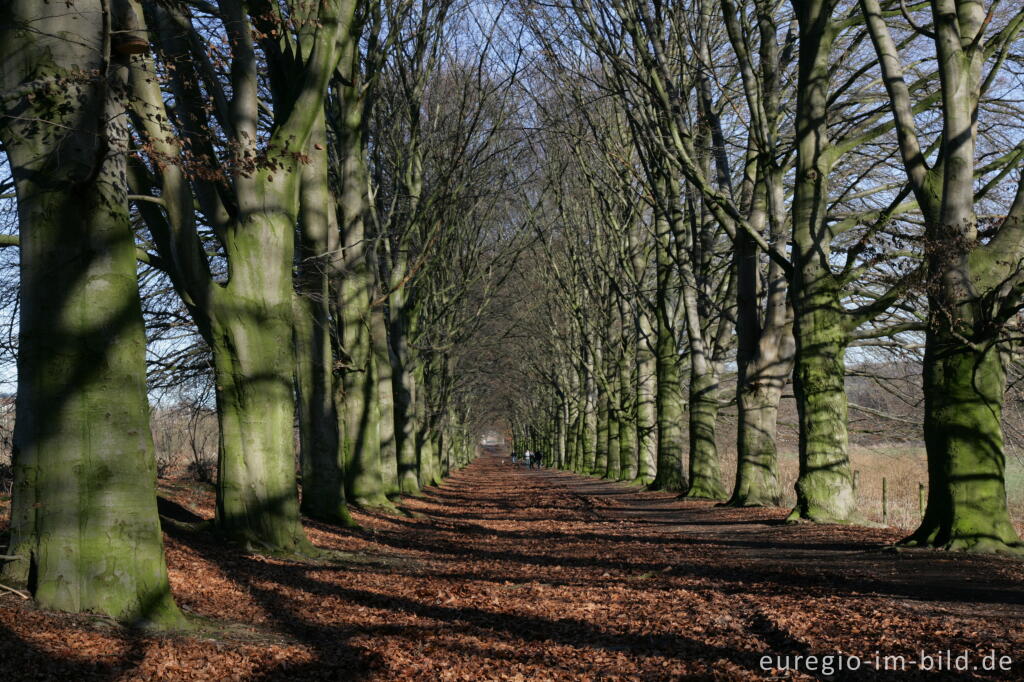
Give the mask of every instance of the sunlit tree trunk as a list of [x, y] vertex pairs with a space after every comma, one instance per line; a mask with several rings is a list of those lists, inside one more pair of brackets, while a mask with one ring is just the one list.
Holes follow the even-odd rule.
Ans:
[[596, 362], [592, 343], [586, 351], [586, 361], [584, 366], [583, 387], [584, 400], [581, 404], [585, 411], [583, 439], [582, 458], [580, 465], [580, 472], [586, 474], [592, 473], [595, 467], [599, 438], [600, 438], [596, 383], [594, 373]]
[[334, 359], [330, 313], [331, 299], [328, 271], [328, 254], [337, 248], [337, 223], [328, 183], [325, 123], [322, 114], [312, 135], [313, 148], [309, 155], [309, 162], [302, 168], [302, 186], [300, 195], [298, 289], [294, 312], [296, 371], [302, 475], [301, 511], [308, 516], [324, 521], [349, 525], [353, 523], [348, 512], [345, 496], [338, 414], [335, 402]]
[[598, 403], [596, 412], [595, 457], [593, 465], [588, 472], [593, 475], [602, 475], [607, 468], [608, 444], [608, 399], [605, 391], [598, 389]]
[[794, 386], [798, 407], [800, 470], [796, 486], [797, 502], [789, 518], [822, 522], [849, 522], [855, 519], [855, 498], [848, 454], [847, 411], [844, 356], [849, 339], [844, 323], [839, 284], [829, 264], [831, 235], [826, 224], [829, 177], [832, 171], [833, 153], [829, 146], [827, 119], [832, 46], [835, 28], [832, 23], [834, 0], [811, 0], [793, 3], [800, 26], [796, 122], [797, 160], [792, 204], [794, 273], [791, 289], [796, 347]]
[[[781, 498], [776, 441], [778, 408], [784, 386], [791, 371], [794, 347], [786, 293], [787, 285], [785, 276], [776, 261], [770, 261], [767, 270], [767, 291], [761, 292], [761, 268], [759, 251], [747, 234], [741, 230], [734, 239], [735, 259], [738, 277], [737, 354], [737, 398], [738, 414], [737, 437], [737, 476], [729, 504], [735, 506], [776, 506]], [[753, 200], [757, 204], [751, 212], [750, 222], [755, 226], [764, 224], [766, 194], [758, 190]], [[781, 179], [773, 175], [764, 179], [778, 195], [770, 204], [780, 211], [782, 202]], [[760, 301], [763, 297], [766, 303], [762, 314]], [[781, 219], [776, 219], [772, 226], [781, 225]]]
[[560, 397], [560, 417], [558, 421], [559, 428], [558, 437], [558, 457], [556, 466], [560, 469], [566, 469], [569, 455], [570, 423], [570, 407], [568, 398], [563, 394]]
[[[904, 543], [967, 551], [1024, 553], [1006, 505], [1005, 458], [1001, 418], [1006, 381], [1005, 356], [1011, 343], [1006, 325], [1019, 311], [1024, 287], [1020, 264], [1024, 261], [1024, 178], [1019, 181], [1015, 198], [988, 244], [980, 244], [976, 209], [978, 109], [985, 81], [994, 78], [1002, 62], [999, 52], [1009, 49], [1024, 28], [1024, 10], [1018, 9], [990, 46], [984, 34], [993, 17], [981, 3], [958, 0], [937, 0], [931, 3], [934, 43], [941, 83], [942, 129], [939, 154], [931, 168], [921, 148], [910, 92], [905, 82], [899, 54], [877, 0], [862, 0], [861, 6], [886, 84], [906, 174], [926, 221], [925, 249], [929, 305], [923, 374], [925, 405], [924, 432], [929, 471], [928, 505], [921, 525]], [[995, 62], [992, 73], [983, 76], [986, 61]]]
[[680, 360], [670, 312], [669, 290], [678, 280], [672, 276], [675, 269], [669, 250], [671, 233], [667, 219], [659, 218], [656, 251], [657, 267], [655, 359], [656, 363], [657, 474], [652, 485], [655, 489], [682, 492], [688, 488], [683, 468], [683, 428], [686, 406], [680, 390]]
[[636, 481], [647, 485], [653, 482], [656, 475], [657, 461], [657, 427], [655, 410], [657, 387], [657, 377], [656, 358], [652, 345], [656, 342], [652, 319], [646, 311], [641, 311], [638, 329], [636, 370], [638, 378], [636, 387], [637, 453], [637, 466]]
[[621, 410], [621, 388], [619, 380], [619, 362], [617, 357], [611, 358], [606, 357], [606, 373], [608, 389], [608, 435], [606, 465], [603, 477], [612, 480], [618, 480], [621, 472], [621, 442], [620, 435], [622, 415]]
[[8, 555], [20, 557], [3, 566], [3, 579], [26, 585], [42, 608], [103, 613], [124, 620], [168, 626], [184, 624], [170, 594], [156, 503], [156, 475], [145, 383], [145, 340], [136, 274], [136, 252], [129, 217], [125, 183], [128, 131], [126, 112], [128, 57], [111, 50], [112, 27], [104, 2], [81, 0], [71, 5], [12, 0], [0, 11], [0, 79], [4, 94], [0, 133], [15, 182], [21, 237], [17, 420], [14, 437], [14, 482]]
[[341, 373], [343, 434], [342, 446], [347, 496], [350, 502], [363, 506], [387, 506], [380, 444], [378, 395], [373, 367], [374, 349], [371, 327], [371, 303], [375, 280], [369, 257], [365, 219], [368, 203], [368, 172], [364, 148], [365, 103], [358, 73], [358, 57], [355, 46], [343, 57], [341, 68], [349, 82], [336, 84], [337, 96], [332, 100], [331, 121], [336, 135], [339, 159], [337, 200], [340, 219], [342, 253], [334, 259], [333, 284], [336, 298], [335, 309], [344, 366]]
[[371, 329], [374, 355], [373, 370], [377, 389], [378, 425], [384, 491], [387, 496], [398, 495], [401, 491], [398, 474], [397, 445], [394, 414], [393, 369], [388, 337], [387, 310], [382, 306], [377, 306], [371, 312]]
[[[268, 37], [255, 30], [253, 23], [267, 20], [266, 16], [251, 17], [243, 3], [224, 3], [224, 26], [231, 39], [231, 94], [219, 92], [230, 127], [232, 155], [245, 163], [224, 170], [227, 185], [220, 189], [202, 177], [184, 177], [181, 164], [163, 162], [184, 157], [183, 143], [167, 132], [168, 115], [153, 64], [142, 62], [133, 71], [133, 89], [137, 97], [136, 120], [158, 162], [153, 164], [161, 174], [162, 213], [147, 201], [138, 204], [176, 286], [213, 353], [220, 437], [216, 525], [225, 535], [248, 546], [283, 553], [314, 553], [302, 529], [297, 492], [293, 422], [295, 412], [293, 334], [293, 282], [295, 231], [299, 215], [302, 168], [296, 150], [306, 150], [322, 111], [328, 82], [339, 60], [337, 40], [352, 21], [352, 2], [321, 3], [300, 37], [290, 36], [290, 50], [300, 43], [303, 60], [274, 63], [272, 83], [279, 108], [265, 144], [259, 142], [260, 83], [258, 42]], [[178, 59], [183, 71], [168, 74], [186, 120], [205, 121], [205, 96], [196, 86], [189, 45], [183, 45], [178, 24], [189, 19], [175, 7], [153, 4], [146, 7], [167, 58]], [[203, 242], [196, 230], [194, 202], [198, 201], [213, 224], [230, 270], [226, 285], [213, 280]], [[206, 149], [208, 129], [198, 132], [186, 125], [183, 131], [193, 149]], [[226, 210], [220, 190], [232, 194], [233, 210]], [[285, 85], [279, 75], [286, 70], [295, 78]]]

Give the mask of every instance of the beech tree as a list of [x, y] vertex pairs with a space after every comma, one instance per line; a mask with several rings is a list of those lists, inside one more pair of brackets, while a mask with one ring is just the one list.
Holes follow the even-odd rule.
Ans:
[[[1019, 178], [1014, 192], [1003, 192], [1009, 201], [1000, 204], [1000, 186], [1024, 169], [1024, 143], [996, 152], [994, 159], [981, 165], [978, 157], [985, 151], [978, 130], [995, 114], [985, 106], [987, 97], [997, 97], [999, 72], [1014, 49], [1019, 49], [1024, 28], [1024, 9], [1015, 8], [999, 13], [999, 4], [948, 0], [933, 1], [924, 27], [915, 22], [923, 16], [900, 7], [911, 32], [928, 40], [940, 74], [941, 128], [933, 144], [928, 142], [916, 118], [914, 95], [906, 80], [903, 59], [878, 0], [860, 0], [860, 7], [874, 46], [895, 123], [903, 166], [925, 222], [926, 291], [928, 298], [928, 321], [923, 369], [924, 434], [929, 466], [929, 493], [927, 511], [918, 530], [904, 541], [908, 544], [972, 551], [1021, 552], [1022, 546], [1007, 510], [1002, 418], [1010, 337], [1017, 332], [1014, 318], [1024, 302], [1024, 177]], [[979, 206], [994, 201], [1000, 206], [991, 225], [979, 227]]]
[[[228, 91], [206, 54], [193, 11], [177, 5], [146, 4], [147, 19], [161, 46], [160, 64], [176, 106], [170, 110], [155, 63], [139, 63], [132, 73], [140, 138], [149, 163], [134, 168], [137, 203], [177, 289], [214, 355], [220, 435], [216, 524], [223, 533], [244, 543], [286, 553], [314, 551], [301, 528], [295, 473], [292, 427], [295, 410], [293, 387], [293, 288], [294, 236], [301, 205], [302, 164], [323, 109], [328, 84], [340, 59], [358, 3], [338, 1], [259, 6], [224, 0], [210, 18], [221, 22], [232, 82]], [[261, 67], [267, 69], [274, 117], [265, 128], [261, 115]], [[208, 239], [226, 264], [224, 276], [217, 276], [206, 253]], [[223, 147], [210, 135], [215, 129], [225, 135]], [[213, 235], [198, 230], [205, 223]], [[207, 92], [214, 106], [207, 108]]]
[[[761, 157], [762, 167], [738, 164], [756, 173], [757, 182], [732, 183], [730, 168], [715, 107], [708, 105], [709, 80], [699, 68], [711, 69], [713, 46], [707, 43], [706, 12], [691, 13], [677, 3], [657, 9], [647, 3], [621, 2], [600, 11], [590, 3], [579, 3], [591, 23], [602, 31], [598, 47], [629, 82], [650, 83], [639, 92], [656, 116], [643, 129], [660, 129], [665, 150], [726, 234], [756, 243], [787, 274], [795, 321], [796, 347], [794, 383], [800, 417], [801, 473], [792, 518], [829, 522], [855, 520], [852, 474], [848, 461], [844, 388], [844, 354], [858, 327], [884, 311], [903, 294], [900, 285], [875, 293], [870, 300], [844, 304], [848, 286], [864, 271], [863, 253], [872, 235], [894, 215], [906, 210], [899, 192], [891, 206], [849, 205], [841, 212], [834, 210], [847, 201], [852, 178], [843, 179], [842, 191], [832, 191], [837, 162], [892, 129], [880, 112], [858, 100], [845, 105], [842, 94], [863, 91], [861, 68], [836, 69], [833, 47], [838, 39], [845, 55], [855, 55], [863, 34], [854, 23], [836, 15], [834, 4], [796, 3], [797, 97], [793, 105], [794, 130], [790, 149], [779, 149], [771, 121], [776, 116], [760, 97], [747, 97], [755, 125], [744, 149]], [[796, 174], [792, 201], [789, 207], [792, 251], [785, 254], [781, 242], [769, 243], [764, 230], [779, 236], [779, 209], [766, 225], [757, 206], [758, 185], [766, 181], [765, 197], [779, 197], [778, 184], [791, 161]], [[692, 33], [698, 36], [689, 50], [698, 70], [680, 90], [675, 59], [669, 58]], [[834, 269], [833, 242], [853, 228], [866, 235], [861, 246], [849, 249], [845, 267]], [[771, 337], [784, 339], [786, 322], [775, 296]], [[632, 36], [628, 51], [614, 48], [616, 31]], [[699, 111], [707, 126], [693, 126], [687, 118], [687, 112]], [[743, 293], [749, 307], [740, 314], [750, 317], [749, 283]], [[745, 359], [753, 342], [745, 329]], [[759, 409], [757, 404], [742, 400], [739, 407]], [[843, 80], [831, 87], [834, 74], [842, 75]], [[752, 79], [746, 91], [756, 93], [756, 84]]]
[[41, 606], [60, 610], [101, 612], [119, 619], [168, 626], [184, 624], [170, 594], [155, 496], [156, 474], [145, 383], [145, 341], [136, 272], [136, 251], [130, 221], [124, 172], [130, 135], [127, 115], [129, 59], [148, 46], [130, 3], [89, 0], [50, 4], [16, 0], [0, 8], [0, 138], [13, 172], [20, 227], [20, 321], [11, 538], [2, 578], [26, 585]]

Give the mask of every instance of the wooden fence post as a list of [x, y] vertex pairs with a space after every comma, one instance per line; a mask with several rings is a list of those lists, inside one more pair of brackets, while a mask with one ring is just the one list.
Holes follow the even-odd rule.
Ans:
[[888, 525], [888, 487], [887, 478], [883, 477], [882, 482], [882, 519], [883, 525]]

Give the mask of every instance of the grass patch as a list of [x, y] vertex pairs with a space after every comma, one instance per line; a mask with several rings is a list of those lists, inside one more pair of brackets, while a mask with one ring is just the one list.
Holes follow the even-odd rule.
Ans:
[[[850, 449], [851, 466], [858, 479], [858, 511], [865, 520], [881, 524], [883, 520], [882, 507], [883, 478], [887, 488], [887, 526], [909, 531], [916, 528], [920, 520], [919, 485], [923, 485], [926, 499], [928, 482], [926, 451], [922, 444], [889, 443], [870, 446], [852, 445]], [[1011, 516], [1019, 533], [1024, 537], [1024, 460], [1010, 454], [1007, 458], [1006, 479], [1007, 497]], [[799, 472], [798, 454], [794, 449], [779, 452], [780, 482], [782, 489], [782, 508], [792, 508], [796, 502], [794, 486]], [[722, 454], [723, 480], [730, 485], [735, 474], [735, 453]]]

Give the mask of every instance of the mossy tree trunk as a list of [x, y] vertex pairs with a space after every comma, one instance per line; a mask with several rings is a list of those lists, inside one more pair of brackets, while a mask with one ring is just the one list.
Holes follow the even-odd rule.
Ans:
[[420, 495], [416, 441], [416, 386], [412, 369], [413, 357], [409, 342], [411, 319], [411, 303], [406, 292], [396, 292], [391, 299], [392, 314], [390, 336], [392, 360], [393, 415], [396, 446], [397, 473], [400, 492], [407, 495]]
[[600, 437], [598, 407], [598, 390], [596, 385], [595, 372], [596, 362], [592, 342], [586, 352], [583, 381], [585, 399], [583, 403], [585, 410], [583, 452], [580, 473], [591, 474], [595, 467]]
[[339, 160], [337, 198], [342, 250], [334, 260], [332, 279], [336, 298], [334, 308], [344, 367], [341, 372], [343, 435], [342, 446], [347, 496], [350, 502], [363, 506], [387, 506], [380, 443], [377, 385], [374, 376], [374, 348], [371, 327], [371, 303], [375, 285], [375, 278], [368, 251], [365, 219], [368, 206], [368, 173], [365, 144], [365, 93], [360, 76], [357, 51], [354, 44], [342, 60], [341, 69], [347, 81], [334, 83], [337, 95], [332, 101], [328, 119], [334, 131]]
[[641, 311], [638, 329], [636, 370], [637, 374], [636, 393], [637, 453], [637, 464], [636, 481], [647, 486], [654, 481], [657, 471], [657, 460], [658, 438], [656, 416], [657, 375], [656, 356], [653, 347], [656, 341], [652, 318], [646, 311]]
[[924, 373], [925, 409], [925, 442], [929, 455], [929, 497], [925, 515], [920, 526], [905, 542], [909, 544], [940, 547], [951, 550], [1009, 552], [1022, 550], [1020, 540], [1008, 512], [1005, 481], [1005, 459], [1001, 422], [1005, 374], [1000, 349], [994, 344], [986, 348], [968, 348], [958, 335], [933, 331], [928, 336]]
[[607, 448], [606, 465], [603, 474], [605, 478], [612, 480], [619, 480], [621, 465], [621, 442], [620, 437], [621, 421], [620, 388], [618, 368], [619, 364], [618, 358], [606, 358], [606, 372], [608, 392], [608, 409]]
[[[220, 438], [217, 490], [216, 525], [221, 532], [249, 547], [287, 553], [301, 553], [313, 551], [301, 526], [297, 489], [293, 427], [295, 407], [292, 379], [292, 297], [290, 277], [283, 278], [281, 264], [271, 268], [266, 260], [273, 256], [288, 256], [286, 272], [290, 273], [291, 226], [286, 218], [254, 210], [252, 219], [240, 229], [228, 250], [236, 264], [223, 301], [215, 307], [211, 329]], [[259, 298], [251, 299], [239, 292], [262, 292]]]
[[[780, 503], [776, 434], [778, 406], [783, 387], [792, 370], [794, 348], [791, 317], [787, 299], [788, 277], [777, 259], [769, 256], [767, 266], [761, 263], [762, 254], [750, 232], [738, 225], [732, 240], [737, 282], [736, 357], [737, 370], [736, 397], [738, 414], [737, 437], [737, 473], [729, 506], [774, 506]], [[769, 244], [780, 245], [786, 243], [785, 222], [784, 168], [779, 167], [781, 137], [778, 133], [782, 116], [782, 83], [786, 68], [776, 8], [767, 2], [753, 2], [753, 14], [742, 4], [721, 0], [724, 23], [738, 61], [751, 119], [741, 193], [749, 230], [759, 235], [768, 230]], [[751, 50], [744, 18], [756, 20], [758, 40], [756, 53]]]
[[598, 391], [596, 442], [595, 444], [596, 454], [593, 467], [588, 473], [602, 476], [606, 473], [608, 466], [609, 449], [610, 405], [608, 392], [600, 385]]
[[620, 459], [619, 480], [632, 481], [638, 476], [638, 443], [636, 414], [637, 394], [635, 378], [636, 366], [635, 339], [630, 337], [634, 336], [634, 323], [632, 315], [626, 304], [621, 304], [620, 311], [625, 338], [623, 340], [624, 349], [619, 359], [618, 375], [619, 383], [619, 433]]
[[571, 431], [570, 418], [570, 405], [568, 397], [564, 393], [559, 396], [561, 413], [558, 422], [559, 429], [558, 436], [558, 453], [556, 465], [557, 469], [564, 469], [568, 466], [569, 448], [569, 443]]
[[690, 371], [688, 424], [689, 428], [689, 486], [687, 490], [687, 497], [703, 499], [720, 499], [725, 497], [725, 491], [721, 481], [721, 473], [717, 447], [717, 423], [719, 407], [720, 373], [719, 364], [714, 357], [715, 341], [708, 342], [704, 327], [706, 316], [698, 299], [699, 282], [688, 262], [683, 269], [683, 308], [686, 321], [689, 344]]
[[[794, 343], [787, 294], [787, 280], [778, 263], [772, 260], [767, 267], [766, 291], [761, 291], [761, 269], [758, 250], [746, 232], [740, 231], [734, 239], [735, 259], [737, 271], [737, 382], [736, 397], [738, 409], [737, 442], [737, 472], [733, 492], [728, 504], [741, 507], [779, 505], [781, 498], [776, 440], [778, 408], [784, 385], [792, 370]], [[763, 179], [774, 196], [760, 190], [755, 193], [750, 218], [752, 225], [761, 226], [767, 216], [763, 203], [767, 200], [771, 210], [781, 213], [782, 203], [781, 174], [771, 169]], [[781, 214], [771, 221], [773, 233], [779, 232], [782, 224]], [[763, 313], [761, 309], [762, 297], [765, 302]]]
[[[254, 29], [269, 18], [251, 15], [243, 3], [225, 4], [223, 22], [231, 43], [231, 93], [197, 69], [179, 24], [191, 19], [172, 5], [146, 4], [146, 15], [167, 59], [173, 59], [180, 67], [167, 73], [181, 115], [169, 116], [153, 63], [141, 60], [133, 71], [137, 120], [160, 176], [162, 212], [150, 202], [138, 203], [175, 285], [214, 354], [220, 436], [216, 526], [229, 537], [250, 546], [282, 553], [313, 553], [301, 526], [295, 469], [293, 368], [293, 281], [295, 231], [300, 210], [301, 169], [296, 151], [306, 151], [323, 110], [328, 84], [341, 56], [337, 45], [353, 22], [353, 1], [289, 8], [304, 15], [295, 34], [282, 26], [275, 36]], [[193, 177], [184, 177], [186, 145], [215, 165], [219, 156], [210, 148], [208, 97], [219, 103], [219, 112], [228, 122], [235, 165], [205, 169]], [[205, 246], [196, 229], [194, 203], [198, 202], [221, 244], [230, 274], [226, 285], [213, 279]], [[275, 117], [268, 141], [260, 145], [259, 125], [261, 48], [274, 97]], [[206, 179], [217, 172], [227, 180], [219, 186]], [[187, 121], [171, 132], [166, 127], [169, 121]]]
[[414, 376], [417, 385], [416, 398], [416, 412], [419, 482], [421, 488], [442, 483], [439, 454], [435, 447], [434, 426], [436, 419], [430, 393], [437, 361], [436, 357], [428, 356], [420, 360], [416, 366]]
[[591, 475], [604, 476], [608, 465], [609, 426], [610, 414], [610, 400], [607, 377], [607, 358], [606, 338], [601, 332], [595, 332], [593, 338], [594, 359], [593, 363], [596, 407], [595, 412], [595, 455], [593, 465], [587, 473]]
[[574, 452], [573, 471], [577, 473], [584, 473], [587, 468], [587, 457], [593, 451], [594, 435], [591, 428], [592, 418], [592, 410], [589, 392], [590, 386], [588, 374], [585, 366], [582, 364], [577, 368], [579, 392], [577, 399], [577, 410], [576, 445]]
[[296, 370], [302, 476], [301, 511], [312, 518], [348, 526], [353, 524], [347, 508], [338, 414], [335, 399], [334, 354], [332, 341], [331, 300], [328, 254], [338, 247], [336, 214], [333, 210], [327, 175], [326, 128], [322, 114], [313, 132], [309, 161], [303, 168], [300, 196], [298, 275], [294, 314]]
[[302, 480], [301, 510], [305, 515], [327, 522], [348, 525], [352, 523], [344, 496], [344, 473], [341, 467], [337, 412], [335, 406], [333, 383], [331, 374], [333, 363], [330, 332], [325, 318], [320, 317], [321, 303], [297, 296], [295, 302], [294, 334]]
[[390, 497], [402, 493], [398, 473], [397, 446], [394, 412], [393, 373], [392, 355], [388, 337], [388, 328], [387, 311], [382, 305], [374, 308], [371, 312], [371, 332], [374, 356], [373, 369], [377, 388], [378, 426], [383, 479], [385, 495]]
[[657, 256], [656, 321], [655, 359], [656, 366], [657, 474], [652, 485], [654, 489], [679, 492], [687, 490], [687, 481], [683, 469], [683, 428], [686, 405], [681, 393], [679, 365], [680, 361], [670, 308], [670, 290], [678, 281], [673, 275], [675, 270], [670, 251], [671, 230], [668, 221], [662, 218], [657, 221], [658, 229], [656, 251]]
[[[702, 368], [701, 372], [694, 368], [691, 372], [689, 404], [690, 478], [690, 486], [687, 492], [687, 497], [705, 499], [724, 499], [726, 492], [721, 482], [721, 470], [716, 441], [716, 429], [719, 407], [718, 391], [720, 385], [717, 372]], [[690, 358], [694, 358], [696, 354], [692, 353]]]
[[776, 440], [778, 407], [782, 391], [774, 386], [755, 383], [748, 383], [738, 397], [739, 406], [737, 446], [739, 451], [736, 482], [729, 505], [742, 507], [777, 506], [781, 498]]
[[[1013, 349], [1005, 324], [1019, 313], [1024, 292], [1024, 177], [1019, 181], [1015, 198], [987, 244], [981, 244], [975, 205], [987, 191], [977, 192], [977, 145], [979, 106], [985, 82], [995, 78], [1014, 37], [984, 35], [992, 18], [981, 3], [952, 0], [931, 3], [934, 48], [941, 82], [942, 131], [936, 163], [929, 167], [914, 117], [912, 95], [904, 80], [900, 57], [877, 0], [862, 0], [861, 5], [888, 92], [906, 174], [925, 219], [927, 283], [929, 308], [923, 372], [925, 403], [924, 433], [929, 465], [929, 500], [922, 524], [904, 543], [967, 551], [1024, 553], [1024, 548], [1010, 518], [1006, 502], [1005, 457], [1001, 419], [1006, 380], [1003, 354]], [[1024, 10], [1018, 10], [1004, 30], [1017, 37], [1024, 28]], [[994, 65], [986, 75], [986, 63]]]
[[829, 146], [827, 119], [832, 46], [835, 35], [833, 0], [813, 0], [793, 3], [799, 26], [799, 45], [796, 122], [797, 163], [792, 211], [793, 276], [791, 287], [796, 348], [794, 382], [798, 410], [800, 471], [796, 486], [797, 502], [790, 519], [841, 523], [855, 520], [855, 497], [848, 455], [847, 408], [844, 353], [849, 340], [840, 299], [840, 285], [830, 269], [831, 237], [826, 218], [834, 151]]
[[842, 312], [837, 285], [832, 274], [821, 267], [816, 254], [809, 254], [798, 270], [793, 286], [794, 330], [796, 345], [794, 388], [798, 408], [800, 469], [796, 486], [797, 503], [789, 518], [826, 523], [849, 522], [855, 519], [855, 497], [848, 454], [847, 409], [844, 356], [848, 338], [842, 319]]
[[155, 459], [148, 419], [145, 373], [145, 340], [136, 273], [136, 256], [124, 181], [128, 142], [126, 115], [128, 61], [109, 52], [112, 27], [103, 2], [82, 0], [71, 6], [14, 0], [0, 11], [0, 77], [10, 118], [0, 118], [0, 133], [15, 182], [21, 237], [17, 420], [14, 437], [14, 482], [8, 555], [21, 557], [3, 566], [3, 579], [27, 585], [39, 606], [50, 609], [99, 612], [123, 620], [174, 627], [184, 624], [170, 594], [157, 509]]

